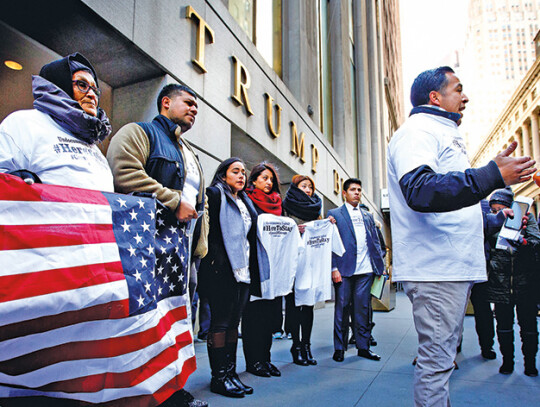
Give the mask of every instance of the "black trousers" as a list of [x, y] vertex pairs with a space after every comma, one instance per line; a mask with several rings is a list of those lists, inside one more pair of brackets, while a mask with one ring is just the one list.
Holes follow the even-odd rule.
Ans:
[[275, 322], [278, 317], [277, 314], [281, 314], [282, 302], [282, 296], [271, 300], [265, 300], [249, 301], [244, 310], [242, 318], [242, 336], [243, 348], [246, 365], [252, 365], [257, 362], [271, 362], [271, 357], [272, 335], [275, 331]]
[[517, 320], [520, 327], [520, 330], [522, 337], [524, 333], [534, 334], [538, 335], [537, 317], [536, 319], [537, 311], [535, 300], [531, 299], [529, 300], [520, 301], [515, 304], [513, 303], [509, 304], [495, 303], [495, 312], [497, 324], [497, 331], [513, 331], [514, 317], [514, 306], [517, 314]]
[[481, 283], [473, 285], [470, 298], [474, 309], [475, 327], [478, 337], [481, 349], [491, 349], [494, 344], [494, 334], [495, 336], [493, 311], [492, 311], [490, 302], [486, 301], [483, 291], [486, 283]]
[[294, 346], [298, 346], [301, 342], [309, 344], [311, 343], [311, 335], [313, 324], [314, 306], [295, 306], [294, 290], [292, 293], [286, 296], [286, 309], [285, 328], [287, 332], [291, 334]]
[[208, 300], [210, 307], [210, 325], [209, 332], [214, 333], [225, 332], [229, 330], [233, 330], [238, 328], [242, 314], [249, 297], [249, 285], [244, 283], [235, 283], [234, 285], [222, 287], [218, 289], [217, 287], [212, 288], [208, 294]]

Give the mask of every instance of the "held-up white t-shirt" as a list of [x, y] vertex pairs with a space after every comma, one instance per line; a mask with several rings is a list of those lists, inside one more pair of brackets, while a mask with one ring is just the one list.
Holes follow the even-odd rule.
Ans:
[[453, 171], [462, 172], [470, 167], [463, 140], [458, 131], [456, 123], [446, 118], [424, 113], [419, 113], [409, 117], [405, 123], [394, 135], [388, 147], [388, 180], [393, 246], [393, 281], [486, 281], [486, 264], [483, 245], [483, 223], [480, 204], [445, 213], [422, 213], [408, 207], [398, 182], [403, 176], [419, 166], [428, 165], [435, 173], [444, 174]]
[[305, 224], [305, 231], [302, 237], [304, 245], [304, 249], [301, 254], [299, 261], [294, 289], [295, 291], [295, 306], [305, 305], [312, 306], [317, 302], [324, 301], [331, 299], [331, 288], [332, 252], [340, 256], [344, 254], [345, 250], [336, 225], [332, 224], [328, 219], [309, 222]]
[[261, 281], [261, 285], [262, 297], [251, 296], [251, 301], [262, 299], [271, 299], [289, 294], [292, 290], [298, 264], [299, 248], [302, 242], [296, 223], [291, 218], [264, 213], [258, 216], [257, 225], [257, 231], [259, 239], [267, 254], [270, 268], [268, 279]]

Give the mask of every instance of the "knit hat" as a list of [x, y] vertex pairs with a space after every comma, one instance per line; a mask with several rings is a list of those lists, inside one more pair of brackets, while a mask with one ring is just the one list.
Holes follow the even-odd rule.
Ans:
[[497, 204], [501, 204], [507, 207], [511, 207], [512, 203], [514, 199], [514, 194], [509, 186], [505, 188], [496, 190], [491, 196], [489, 201], [489, 205]]
[[39, 75], [40, 76], [57, 86], [65, 92], [72, 98], [74, 97], [73, 92], [72, 77], [75, 72], [82, 70], [89, 72], [94, 78], [97, 87], [99, 87], [98, 82], [97, 75], [94, 69], [88, 60], [81, 53], [74, 53], [45, 65], [41, 69]]

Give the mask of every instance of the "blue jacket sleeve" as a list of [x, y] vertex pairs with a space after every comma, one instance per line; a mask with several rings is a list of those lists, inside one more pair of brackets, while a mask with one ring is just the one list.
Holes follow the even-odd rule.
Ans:
[[418, 167], [406, 174], [400, 179], [399, 184], [404, 197], [409, 207], [417, 212], [448, 212], [474, 205], [484, 198], [491, 192], [496, 189], [505, 187], [505, 183], [495, 162], [491, 160], [486, 166], [478, 168], [471, 168], [462, 172], [454, 171], [443, 174], [435, 173], [429, 166], [425, 165]]

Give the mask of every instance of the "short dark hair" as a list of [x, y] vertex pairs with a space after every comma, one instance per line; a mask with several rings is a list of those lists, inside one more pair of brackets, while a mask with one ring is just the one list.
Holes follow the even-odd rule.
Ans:
[[253, 184], [259, 176], [263, 171], [268, 170], [272, 173], [273, 179], [272, 187], [271, 192], [276, 192], [280, 195], [280, 182], [278, 173], [274, 165], [266, 162], [262, 162], [254, 166], [251, 171], [250, 176], [247, 183], [249, 185]]
[[165, 97], [169, 97], [180, 94], [182, 92], [187, 92], [195, 98], [197, 97], [194, 91], [190, 88], [184, 85], [176, 84], [169, 84], [164, 86], [160, 92], [157, 99], [157, 105], [158, 113], [161, 113], [162, 103], [162, 99]]
[[[215, 173], [211, 182], [210, 186], [215, 186], [221, 183], [226, 190], [230, 191], [230, 187], [225, 181], [227, 171], [232, 164], [236, 162], [242, 163], [245, 168], [245, 162], [240, 158], [236, 157], [232, 157], [227, 159], [220, 163]], [[244, 187], [245, 190], [245, 184]]]
[[448, 84], [448, 80], [446, 76], [447, 73], [455, 73], [453, 69], [448, 66], [441, 66], [441, 67], [424, 71], [417, 76], [412, 84], [410, 96], [411, 103], [414, 107], [427, 104], [429, 103], [429, 94], [433, 91], [441, 92]]
[[360, 179], [356, 178], [350, 178], [346, 180], [343, 185], [343, 191], [347, 191], [349, 188], [351, 184], [356, 184], [360, 185], [361, 188], [362, 184], [362, 183]]

